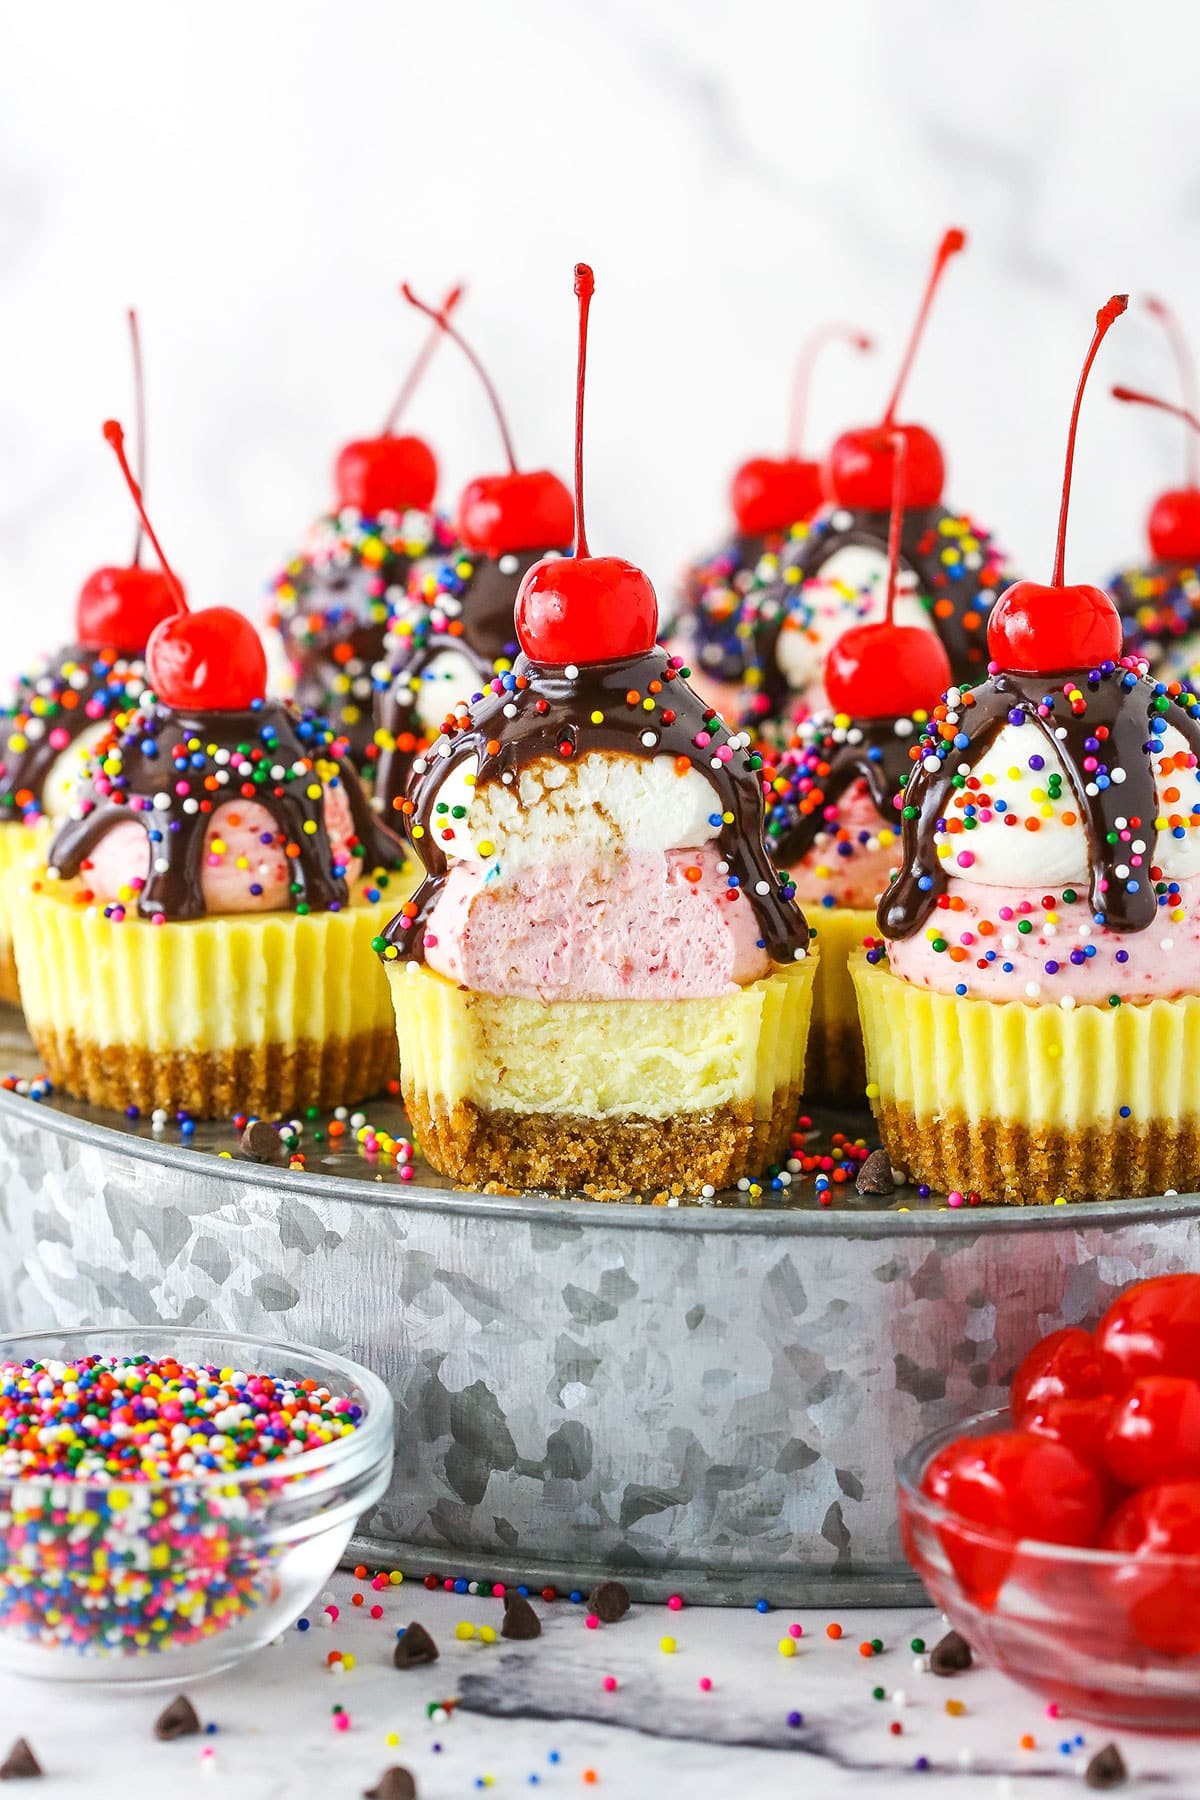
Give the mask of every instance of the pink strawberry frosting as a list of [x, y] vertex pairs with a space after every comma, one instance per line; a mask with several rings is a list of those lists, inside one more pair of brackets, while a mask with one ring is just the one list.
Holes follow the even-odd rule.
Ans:
[[[206, 910], [211, 914], [284, 910], [291, 906], [292, 863], [285, 853], [285, 838], [267, 810], [255, 802], [234, 801], [217, 808], [206, 830], [202, 884]], [[149, 847], [145, 827], [133, 819], [117, 825], [100, 840], [83, 869], [83, 877], [97, 901], [129, 900], [144, 884], [148, 870]], [[325, 787], [325, 819], [335, 860], [350, 882], [357, 878], [362, 862], [349, 851], [355, 836], [350, 804], [343, 786], [339, 783]]]
[[717, 849], [712, 843], [697, 849], [634, 850], [612, 859], [577, 858], [515, 869], [502, 882], [481, 862], [456, 861], [425, 930], [425, 954], [429, 966], [473, 991], [545, 1000], [678, 999], [724, 995], [769, 973], [770, 965], [750, 903], [729, 882]]
[[1095, 923], [1085, 890], [1069, 901], [1048, 892], [951, 879], [945, 897], [925, 926], [910, 937], [887, 943], [887, 957], [892, 971], [914, 985], [951, 995], [959, 992], [996, 1001], [1019, 1000], [1055, 1004], [1108, 1004], [1114, 996], [1127, 1001], [1200, 993], [1200, 876], [1163, 883], [1157, 921], [1145, 931], [1117, 932]]

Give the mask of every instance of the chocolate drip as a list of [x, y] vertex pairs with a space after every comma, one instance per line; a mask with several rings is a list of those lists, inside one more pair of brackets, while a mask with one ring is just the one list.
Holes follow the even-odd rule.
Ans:
[[[942, 553], [956, 548], [963, 540], [940, 529], [945, 521], [963, 523], [958, 516], [940, 506], [906, 511], [901, 538], [900, 567], [916, 577], [918, 594], [929, 607], [932, 623], [945, 647], [955, 679], [968, 679], [986, 664], [986, 616], [996, 595], [1012, 578], [988, 535], [973, 526], [964, 529], [980, 548], [947, 564]], [[756, 596], [747, 648], [747, 664], [757, 671], [756, 693], [766, 694], [771, 715], [778, 715], [792, 695], [779, 665], [776, 653], [782, 626], [801, 600], [803, 583], [820, 577], [823, 566], [842, 548], [861, 545], [887, 557], [889, 514], [827, 507], [782, 550], [778, 577]]]
[[[498, 679], [471, 711], [469, 723], [439, 741], [417, 765], [411, 790], [415, 847], [428, 872], [410, 907], [390, 923], [384, 937], [409, 959], [424, 960], [424, 928], [443, 888], [448, 865], [435, 825], [435, 803], [449, 772], [464, 763], [476, 760], [476, 791], [509, 775], [513, 787], [520, 772], [541, 759], [568, 760], [596, 751], [644, 758], [666, 754], [700, 771], [714, 791], [714, 812], [724, 817], [716, 835], [717, 845], [757, 921], [764, 946], [775, 962], [788, 965], [808, 942], [807, 927], [791, 896], [793, 890], [771, 865], [763, 838], [762, 790], [757, 758], [737, 747], [727, 761], [716, 759], [730, 738], [726, 728], [678, 674], [666, 652], [657, 648], [635, 657], [583, 666], [536, 664], [519, 655], [511, 674]], [[642, 705], [647, 697], [656, 700], [653, 712]]]
[[[373, 760], [374, 731], [372, 670], [383, 656], [392, 604], [403, 594], [417, 559], [443, 551], [448, 537], [443, 521], [412, 512], [389, 522], [362, 517], [352, 510], [322, 518], [314, 528], [312, 549], [294, 559], [273, 583], [274, 605], [270, 621], [279, 632], [294, 673], [296, 701], [303, 708], [319, 709], [348, 741], [352, 760], [361, 770]], [[335, 684], [347, 677], [362, 686], [360, 693], [339, 693]]]
[[[1107, 585], [1121, 616], [1126, 651], [1146, 658], [1153, 670], [1174, 660], [1184, 661], [1185, 646], [1200, 630], [1200, 570], [1194, 562], [1158, 561], [1141, 568], [1124, 569]], [[1198, 651], [1186, 659], [1194, 665], [1200, 658]], [[1187, 682], [1194, 689], [1194, 679]]]
[[883, 825], [898, 826], [897, 797], [913, 766], [911, 752], [918, 738], [915, 727], [906, 735], [897, 734], [896, 719], [852, 719], [844, 737], [830, 726], [812, 725], [812, 739], [786, 773], [793, 784], [808, 775], [822, 802], [803, 812], [796, 799], [786, 799], [768, 809], [768, 835], [771, 853], [787, 865], [798, 863], [811, 848], [819, 834], [831, 828], [825, 814], [857, 780], [863, 779]]
[[[65, 649], [46, 670], [20, 679], [12, 706], [3, 713], [3, 751], [0, 760], [0, 821], [39, 814], [44, 808], [45, 784], [58, 758], [90, 728], [134, 706], [146, 685], [143, 661], [109, 652], [74, 646]], [[34, 738], [18, 721], [37, 718], [44, 729]], [[25, 740], [25, 748], [13, 748], [14, 735]], [[32, 710], [39, 700], [46, 709], [39, 715]]]
[[[1121, 878], [1115, 871], [1130, 855], [1115, 822], [1120, 818], [1140, 821], [1139, 829], [1151, 840], [1159, 808], [1153, 763], [1159, 742], [1149, 723], [1157, 716], [1179, 730], [1193, 752], [1200, 756], [1200, 715], [1190, 697], [1173, 700], [1160, 685], [1122, 665], [1067, 678], [1000, 672], [969, 693], [955, 710], [956, 732], [954, 742], [932, 734], [922, 740], [922, 752], [942, 755], [936, 770], [915, 762], [904, 796], [902, 870], [880, 901], [878, 927], [888, 938], [903, 939], [917, 932], [947, 888], [948, 874], [934, 842], [953, 795], [961, 786], [960, 771], [973, 769], [1006, 724], [1023, 724], [1039, 734], [1062, 762], [1085, 829], [1088, 848], [1090, 904], [1097, 919], [1116, 932], [1142, 931], [1156, 919], [1157, 904], [1149, 851], [1136, 875]], [[1086, 706], [1073, 712], [1067, 692], [1081, 692]], [[1031, 853], [1030, 887], [1037, 885], [1036, 855]], [[1124, 772], [1124, 780], [1110, 780], [1117, 769]]]
[[[405, 792], [414, 758], [430, 741], [416, 715], [415, 704], [423, 674], [440, 654], [452, 651], [470, 663], [479, 689], [493, 676], [500, 661], [511, 662], [518, 652], [514, 618], [516, 595], [527, 571], [546, 556], [560, 553], [552, 549], [531, 549], [494, 558], [465, 550], [450, 555], [434, 575], [438, 588], [407, 631], [391, 630], [386, 648], [390, 684], [376, 701], [376, 722], [384, 735], [375, 782], [376, 808], [385, 815], [395, 811]], [[410, 604], [422, 605], [422, 584], [418, 582], [410, 595]], [[454, 701], [471, 698], [470, 694], [454, 692], [449, 697]]]
[[779, 552], [784, 541], [781, 533], [737, 537], [714, 555], [686, 569], [679, 585], [683, 613], [681, 624], [692, 661], [713, 678], [732, 683], [740, 681], [745, 669], [745, 648], [739, 630], [741, 605], [761, 558], [768, 551]]
[[[355, 772], [323, 719], [274, 701], [248, 711], [181, 713], [149, 699], [99, 746], [81, 791], [83, 814], [62, 826], [52, 844], [48, 860], [63, 878], [74, 878], [99, 842], [116, 826], [134, 819], [147, 833], [147, 871], [137, 904], [140, 916], [184, 920], [204, 917], [203, 873], [205, 835], [216, 808], [240, 801], [260, 804], [270, 815], [289, 847], [293, 845], [291, 906], [311, 911], [337, 910], [351, 898], [345, 877], [337, 872], [325, 820], [323, 794], [310, 795], [316, 762], [333, 761], [346, 791], [361, 858], [366, 869], [398, 867], [404, 858], [401, 843], [374, 818]], [[229, 781], [209, 788], [207, 781], [228, 772]], [[121, 767], [113, 774], [103, 766], [116, 759]]]

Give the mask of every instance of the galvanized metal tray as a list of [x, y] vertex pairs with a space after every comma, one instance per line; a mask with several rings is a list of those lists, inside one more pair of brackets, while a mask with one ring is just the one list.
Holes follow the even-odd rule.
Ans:
[[[843, 1197], [825, 1210], [806, 1183], [756, 1206], [735, 1195], [710, 1206], [662, 1206], [458, 1192], [420, 1164], [410, 1184], [352, 1150], [310, 1146], [304, 1172], [245, 1162], [229, 1125], [201, 1127], [187, 1144], [173, 1125], [156, 1139], [146, 1122], [0, 1091], [0, 1327], [171, 1322], [290, 1337], [359, 1358], [389, 1382], [398, 1409], [397, 1455], [392, 1489], [362, 1524], [354, 1554], [412, 1572], [576, 1586], [613, 1572], [645, 1599], [679, 1591], [706, 1602], [881, 1605], [920, 1593], [898, 1545], [893, 1476], [895, 1458], [931, 1429], [1002, 1400], [1005, 1379], [1040, 1332], [1096, 1318], [1114, 1292], [1138, 1277], [1200, 1265], [1200, 1195], [1040, 1209], [939, 1209], [902, 1190], [891, 1205]], [[14, 1030], [0, 1038], [0, 1067], [31, 1072], [33, 1053]], [[365, 1109], [375, 1123], [400, 1130], [399, 1108], [375, 1102]], [[867, 1133], [866, 1115], [840, 1123]]]

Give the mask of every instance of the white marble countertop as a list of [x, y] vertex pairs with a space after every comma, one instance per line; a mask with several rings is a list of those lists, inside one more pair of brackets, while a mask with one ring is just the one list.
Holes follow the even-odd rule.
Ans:
[[[220, 1791], [239, 1800], [351, 1800], [396, 1762], [413, 1772], [420, 1800], [447, 1800], [490, 1791], [498, 1800], [537, 1788], [549, 1799], [593, 1792], [634, 1800], [773, 1800], [773, 1796], [900, 1796], [922, 1781], [947, 1799], [1044, 1791], [1049, 1782], [1082, 1788], [1087, 1759], [1115, 1735], [1089, 1723], [1047, 1718], [1045, 1703], [985, 1669], [942, 1680], [915, 1665], [911, 1639], [935, 1643], [943, 1625], [932, 1609], [841, 1613], [842, 1639], [827, 1638], [828, 1613], [635, 1607], [621, 1623], [589, 1631], [581, 1605], [536, 1602], [544, 1633], [526, 1643], [459, 1641], [459, 1621], [499, 1627], [503, 1610], [495, 1599], [428, 1592], [413, 1580], [379, 1593], [341, 1573], [329, 1585], [340, 1615], [333, 1627], [297, 1631], [235, 1670], [187, 1689], [202, 1721], [216, 1732], [159, 1744], [152, 1725], [172, 1691], [125, 1693], [0, 1678], [0, 1757], [18, 1734], [28, 1738], [45, 1770], [38, 1799], [86, 1795], [89, 1800], [183, 1800]], [[1196, 1796], [1196, 1741], [1116, 1733], [1132, 1779], [1120, 1792]], [[391, 1662], [396, 1629], [416, 1618], [430, 1630], [442, 1654], [432, 1666], [397, 1672]], [[325, 1661], [331, 1649], [354, 1655], [354, 1669], [334, 1676]], [[804, 1627], [794, 1657], [777, 1647], [794, 1622]], [[858, 1648], [866, 1635], [884, 1640], [884, 1654], [865, 1659]], [[431, 1721], [429, 1706], [456, 1698], [451, 1715]], [[336, 1730], [332, 1713], [339, 1704], [349, 1716], [349, 1729]], [[677, 1640], [674, 1655], [659, 1648], [665, 1634]], [[964, 1703], [960, 1716], [947, 1715], [947, 1701]]]

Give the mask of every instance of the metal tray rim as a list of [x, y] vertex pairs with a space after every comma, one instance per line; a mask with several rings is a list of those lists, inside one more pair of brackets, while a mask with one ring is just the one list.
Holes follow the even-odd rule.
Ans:
[[873, 1240], [928, 1234], [951, 1237], [1020, 1230], [1057, 1230], [1108, 1223], [1125, 1226], [1169, 1216], [1200, 1216], [1200, 1193], [1048, 1206], [894, 1210], [883, 1208], [718, 1207], [693, 1204], [671, 1207], [624, 1201], [599, 1201], [541, 1193], [489, 1194], [473, 1190], [431, 1188], [414, 1182], [400, 1189], [329, 1173], [287, 1170], [240, 1160], [226, 1162], [209, 1153], [124, 1134], [105, 1124], [58, 1111], [51, 1105], [0, 1088], [0, 1113], [63, 1137], [186, 1175], [236, 1179], [240, 1184], [277, 1190], [311, 1199], [399, 1209], [411, 1206], [443, 1213], [486, 1213], [492, 1217], [526, 1222], [544, 1219], [585, 1227], [618, 1224], [634, 1229], [806, 1238], [852, 1237]]

